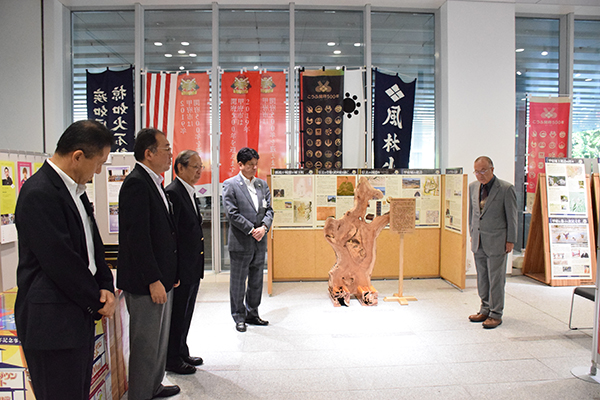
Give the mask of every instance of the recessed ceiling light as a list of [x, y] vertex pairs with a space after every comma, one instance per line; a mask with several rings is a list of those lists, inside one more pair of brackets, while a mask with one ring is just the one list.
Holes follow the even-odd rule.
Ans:
[[180, 66], [179, 68], [180, 70], [184, 70], [186, 68], [184, 66]]
[[341, 54], [341, 50], [335, 50], [333, 53], [337, 55]]
[[575, 74], [575, 77], [580, 77], [581, 75], [582, 74], [579, 73]]
[[198, 55], [195, 53], [189, 53], [188, 55], [191, 57], [195, 57]]
[[520, 76], [522, 74], [521, 71], [517, 71], [516, 74]]
[[189, 45], [189, 42], [184, 41], [180, 43], [182, 44], [180, 45], [187, 46]]
[[255, 65], [254, 68], [254, 70], [258, 70], [259, 68], [259, 66]]
[[158, 46], [162, 46], [163, 44], [163, 43], [158, 41], [153, 43], [155, 44], [153, 45]]
[[340, 66], [336, 66], [336, 70], [340, 70], [342, 68]]
[[543, 56], [547, 56], [548, 55], [548, 51], [545, 50], [541, 52], [542, 57]]
[[180, 54], [184, 54], [187, 52], [184, 50], [179, 50], [178, 53]]
[[517, 53], [525, 51], [524, 50], [524, 48], [519, 48], [515, 50]]
[[169, 58], [172, 57], [172, 54], [167, 53], [166, 55], [165, 53], [165, 57]]
[[589, 78], [585, 79], [586, 82], [588, 82], [592, 81], [592, 78]]
[[361, 43], [357, 42], [355, 43], [354, 44], [355, 47], [360, 47], [361, 45]]
[[331, 47], [336, 45], [336, 42], [328, 42], [327, 45]]

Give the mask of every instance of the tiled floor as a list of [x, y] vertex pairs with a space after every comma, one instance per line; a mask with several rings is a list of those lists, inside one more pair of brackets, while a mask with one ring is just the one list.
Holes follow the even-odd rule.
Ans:
[[[264, 295], [260, 316], [270, 321], [269, 327], [249, 326], [247, 333], [238, 333], [229, 314], [227, 275], [210, 275], [202, 283], [188, 343], [193, 354], [204, 358], [205, 363], [194, 375], [182, 376], [168, 373], [164, 382], [181, 385], [182, 392], [174, 400], [202, 399], [470, 399], [600, 399], [600, 384], [587, 382], [572, 376], [571, 369], [579, 366], [587, 368], [591, 365], [592, 330], [569, 331], [568, 324], [572, 287], [548, 287], [523, 276], [508, 276], [504, 323], [495, 330], [484, 330], [480, 324], [470, 323], [466, 316], [477, 311], [479, 303], [474, 278], [468, 279], [467, 288], [462, 292], [440, 279], [408, 280], [404, 281], [404, 294], [417, 297], [418, 301], [406, 306], [383, 302], [383, 297], [397, 291], [397, 281], [373, 281], [381, 299], [377, 307], [363, 307], [353, 298], [350, 307], [334, 308], [328, 296], [326, 282], [274, 283], [272, 296]], [[594, 303], [577, 297], [574, 324], [581, 326], [592, 326]]]

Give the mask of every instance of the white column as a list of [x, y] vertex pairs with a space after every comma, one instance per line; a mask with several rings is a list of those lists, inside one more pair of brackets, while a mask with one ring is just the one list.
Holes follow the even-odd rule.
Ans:
[[488, 155], [494, 162], [496, 176], [510, 182], [514, 181], [515, 127], [515, 4], [462, 1], [446, 1], [441, 8], [441, 62], [442, 116], [441, 121], [442, 167], [464, 167], [465, 172], [471, 174], [474, 159], [481, 155]]

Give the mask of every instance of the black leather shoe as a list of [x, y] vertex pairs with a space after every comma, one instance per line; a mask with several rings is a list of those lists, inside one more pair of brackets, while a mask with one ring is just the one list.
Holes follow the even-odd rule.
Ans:
[[178, 362], [180, 363], [172, 364], [167, 364], [166, 368], [166, 371], [173, 372], [175, 373], [184, 375], [193, 374], [196, 372], [196, 368], [194, 366], [187, 363], [183, 361]]
[[269, 322], [260, 318], [261, 317], [252, 317], [250, 318], [246, 318], [245, 323], [246, 321], [246, 324], [254, 325], [265, 326], [269, 324]]
[[237, 322], [236, 325], [236, 330], [240, 332], [246, 332], [247, 326], [246, 328], [246, 323], [242, 322]]
[[176, 385], [170, 385], [166, 386], [162, 386], [161, 390], [152, 398], [162, 398], [174, 396], [180, 392], [180, 387]]
[[185, 362], [188, 364], [195, 366], [199, 366], [203, 364], [203, 359], [200, 357], [196, 357], [188, 356], [186, 357], [182, 357], [184, 362]]

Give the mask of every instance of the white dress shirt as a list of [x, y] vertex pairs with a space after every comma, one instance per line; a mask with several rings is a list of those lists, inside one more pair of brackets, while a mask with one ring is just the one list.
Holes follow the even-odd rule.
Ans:
[[144, 164], [138, 161], [137, 164], [144, 168], [148, 173], [152, 179], [156, 186], [164, 202], [165, 206], [167, 209], [167, 211], [170, 211], [169, 206], [164, 190], [162, 186], [162, 183], [164, 179], [162, 176], [157, 174], [152, 170]]
[[256, 187], [254, 186], [255, 180], [257, 178], [254, 177], [253, 176], [251, 180], [247, 179], [240, 171], [240, 175], [245, 183], [253, 203], [255, 210], [258, 211], [258, 199]]
[[84, 205], [80, 197], [85, 192], [86, 186], [77, 183], [68, 175], [49, 159], [46, 161], [57, 173], [61, 178], [65, 184], [79, 212], [82, 222], [84, 228], [86, 243], [88, 258], [89, 262], [88, 267], [93, 276], [96, 274], [97, 268], [95, 261], [95, 253], [93, 239], [92, 224], [90, 216], [87, 213]]
[[193, 205], [196, 212], [196, 214], [198, 214], [198, 210], [196, 204], [195, 188], [186, 182], [178, 176], [175, 178], [177, 179], [182, 183], [184, 187], [187, 191], [189, 195]]

